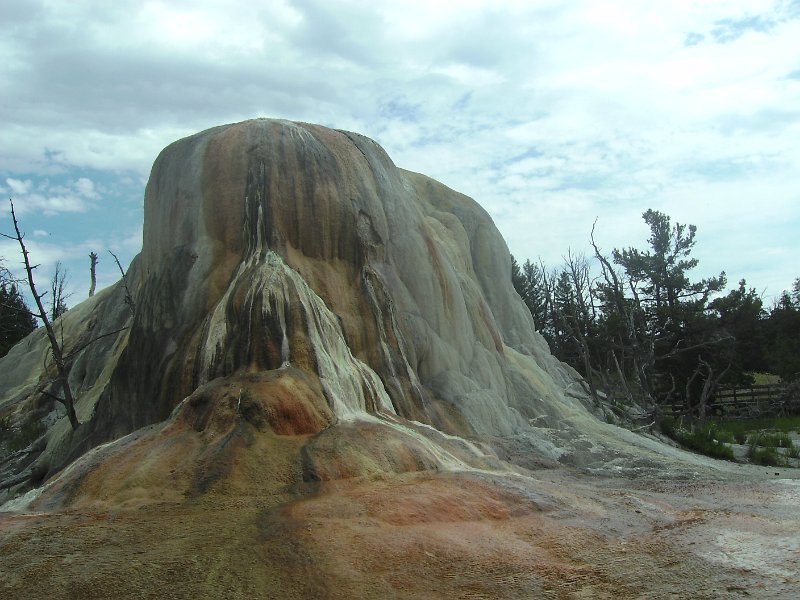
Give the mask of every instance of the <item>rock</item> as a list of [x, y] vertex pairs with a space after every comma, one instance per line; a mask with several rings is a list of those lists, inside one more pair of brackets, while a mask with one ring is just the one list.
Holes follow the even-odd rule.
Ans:
[[[68, 349], [115, 330], [77, 354], [70, 376], [83, 426], [72, 433], [61, 418], [48, 434], [48, 447], [39, 459], [52, 474], [93, 447], [160, 422], [162, 433], [191, 419], [218, 422], [219, 431], [241, 432], [242, 421], [258, 432], [298, 436], [315, 435], [335, 424], [366, 423], [373, 439], [385, 434], [387, 443], [364, 443], [359, 451], [338, 452], [334, 448], [365, 432], [340, 426], [309, 443], [299, 460], [311, 480], [372, 471], [494, 464], [494, 451], [461, 440], [499, 440], [505, 458], [514, 459], [509, 447], [537, 453], [544, 462], [568, 453], [570, 463], [586, 464], [593, 444], [581, 441], [582, 458], [563, 450], [576, 436], [603, 429], [587, 410], [578, 374], [553, 358], [511, 283], [509, 251], [489, 216], [476, 202], [427, 177], [397, 168], [378, 144], [360, 135], [307, 124], [262, 119], [214, 128], [170, 144], [156, 160], [146, 189], [143, 249], [130, 266], [128, 281], [137, 309], [134, 317], [128, 312], [121, 283], [101, 292], [69, 311], [63, 321]], [[47, 345], [37, 331], [0, 362], [0, 410], [22, 414], [36, 399]], [[205, 402], [217, 416], [201, 415]], [[238, 398], [238, 411], [231, 411], [231, 398]]]
[[[398, 169], [375, 143], [355, 134], [284, 121], [257, 120], [212, 129], [169, 145], [154, 164], [145, 199], [144, 247], [127, 274], [137, 311], [131, 316], [121, 283], [101, 291], [69, 311], [62, 320], [66, 349], [80, 348], [69, 375], [82, 425], [77, 431], [35, 389], [46, 379], [47, 345], [41, 330], [33, 333], [0, 361], [0, 413], [16, 423], [30, 414], [46, 414], [46, 443], [0, 474], [11, 491], [1, 493], [0, 544], [4, 551], [0, 582], [9, 597], [104, 596], [111, 581], [119, 598], [163, 597], [224, 598], [542, 597], [547, 592], [600, 598], [629, 590], [656, 597], [735, 589], [786, 596], [794, 582], [789, 558], [797, 527], [797, 490], [784, 482], [757, 483], [772, 474], [754, 466], [728, 465], [723, 475], [734, 481], [716, 487], [706, 480], [719, 465], [595, 419], [576, 373], [552, 357], [511, 284], [508, 249], [486, 213], [474, 201], [424, 176]], [[749, 573], [745, 590], [740, 556], [718, 565], [720, 530], [741, 545], [743, 531], [767, 532], [750, 546], [779, 543], [770, 571]], [[749, 495], [750, 505], [732, 510], [730, 499]]]

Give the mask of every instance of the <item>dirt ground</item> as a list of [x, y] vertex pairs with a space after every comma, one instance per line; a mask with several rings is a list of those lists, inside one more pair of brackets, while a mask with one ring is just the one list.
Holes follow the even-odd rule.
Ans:
[[190, 598], [417, 598], [790, 598], [800, 592], [800, 483], [795, 470], [758, 473], [758, 482], [739, 477], [724, 481], [700, 478], [611, 478], [558, 468], [521, 474], [465, 473], [419, 473], [345, 480], [283, 494], [215, 494], [121, 509], [103, 506], [39, 513], [0, 513], [0, 596], [11, 599]]

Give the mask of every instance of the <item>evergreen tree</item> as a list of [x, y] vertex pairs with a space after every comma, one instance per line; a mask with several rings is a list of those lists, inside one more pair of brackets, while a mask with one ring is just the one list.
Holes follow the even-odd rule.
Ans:
[[562, 270], [556, 281], [553, 293], [554, 317], [553, 330], [553, 352], [558, 358], [574, 367], [580, 363], [580, 352], [576, 345], [575, 337], [572, 332], [572, 325], [579, 320], [581, 316], [577, 308], [575, 289], [567, 271]]
[[519, 296], [525, 301], [527, 293], [526, 280], [519, 264], [513, 255], [511, 255], [511, 278], [513, 287]]
[[690, 256], [695, 243], [696, 229], [694, 225], [672, 224], [670, 217], [658, 211], [649, 210], [641, 215], [650, 228], [649, 249], [644, 252], [634, 248], [612, 251], [613, 262], [622, 269], [618, 274], [607, 259], [603, 258], [595, 246], [596, 255], [603, 266], [604, 278], [598, 295], [606, 301], [607, 323], [624, 330], [614, 333], [619, 342], [614, 359], [619, 365], [620, 376], [632, 379], [643, 394], [658, 402], [670, 402], [681, 398], [688, 407], [698, 407], [702, 418], [706, 403], [718, 383], [729, 371], [732, 361], [732, 336], [722, 331], [709, 313], [709, 298], [724, 287], [726, 274], [694, 282], [689, 279], [689, 272], [697, 266], [698, 260]]
[[726, 296], [718, 298], [711, 302], [710, 307], [718, 318], [718, 326], [732, 337], [735, 346], [734, 361], [728, 379], [730, 383], [749, 385], [753, 384], [753, 377], [749, 373], [768, 370], [764, 349], [765, 340], [764, 331], [764, 320], [766, 316], [761, 298], [754, 288], [747, 289], [746, 281], [742, 278], [738, 288], [729, 292]]
[[716, 277], [693, 280], [690, 273], [699, 263], [691, 254], [696, 242], [697, 227], [672, 222], [669, 216], [651, 209], [641, 215], [651, 230], [646, 251], [632, 248], [614, 249], [610, 258], [603, 255], [591, 237], [595, 255], [600, 265], [600, 276], [592, 283], [586, 259], [569, 253], [563, 268], [546, 270], [527, 261], [522, 265], [512, 258], [512, 280], [555, 356], [576, 368], [587, 377], [591, 393], [601, 388], [611, 397], [625, 396], [630, 402], [682, 405], [703, 420], [718, 384], [752, 385], [752, 372], [771, 371], [788, 380], [800, 376], [800, 277], [794, 281], [791, 292], [785, 292], [767, 316], [761, 297], [741, 279], [738, 287], [715, 299], [726, 283], [724, 271]]
[[530, 260], [526, 260], [524, 264], [520, 265], [512, 254], [511, 259], [511, 272], [512, 284], [519, 295], [528, 308], [532, 316], [537, 330], [550, 342], [549, 331], [549, 316], [547, 287], [544, 274], [538, 265], [533, 264]]
[[548, 302], [544, 274], [539, 266], [528, 260], [522, 265], [522, 270], [525, 280], [527, 295], [524, 299], [533, 317], [538, 330], [543, 331], [547, 329]]
[[0, 357], [5, 356], [12, 347], [36, 328], [36, 321], [19, 293], [15, 284], [11, 282], [0, 285]]
[[726, 280], [724, 271], [717, 277], [691, 282], [687, 273], [698, 265], [698, 259], [689, 257], [695, 244], [696, 226], [677, 223], [672, 227], [670, 217], [660, 212], [650, 209], [641, 215], [650, 228], [651, 234], [648, 240], [651, 250], [643, 252], [633, 248], [613, 251], [614, 262], [624, 268], [632, 293], [648, 311], [653, 324], [663, 328], [675, 328], [699, 311], [703, 311], [710, 296], [724, 287]]
[[772, 308], [765, 328], [767, 361], [769, 366], [769, 371], [778, 375], [785, 381], [792, 381], [800, 377], [800, 301], [795, 300], [799, 280], [796, 280], [794, 286], [794, 296], [788, 292], [784, 292], [781, 297]]

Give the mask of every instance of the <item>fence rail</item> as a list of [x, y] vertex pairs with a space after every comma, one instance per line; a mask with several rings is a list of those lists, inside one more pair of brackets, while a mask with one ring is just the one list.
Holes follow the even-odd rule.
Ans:
[[710, 413], [725, 417], [753, 417], [772, 414], [781, 414], [787, 411], [787, 386], [783, 384], [767, 384], [765, 385], [756, 385], [746, 388], [722, 387], [717, 390], [710, 408]]

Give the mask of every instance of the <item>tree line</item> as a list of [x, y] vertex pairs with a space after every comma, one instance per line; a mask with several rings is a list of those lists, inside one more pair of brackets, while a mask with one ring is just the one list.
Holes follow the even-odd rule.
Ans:
[[554, 268], [527, 260], [521, 264], [512, 257], [511, 281], [532, 314], [537, 330], [547, 341], [554, 355], [581, 372], [594, 398], [608, 397], [646, 408], [656, 416], [667, 405], [704, 420], [718, 385], [748, 386], [754, 384], [754, 373], [771, 373], [789, 382], [800, 376], [800, 278], [768, 308], [759, 294], [742, 279], [737, 287], [725, 293], [726, 279], [724, 271], [715, 277], [693, 280], [690, 273], [699, 263], [691, 254], [696, 242], [696, 226], [673, 223], [668, 215], [649, 209], [642, 215], [650, 231], [646, 249], [613, 249], [609, 256], [602, 252], [591, 235], [592, 256], [568, 252], [563, 264]]

